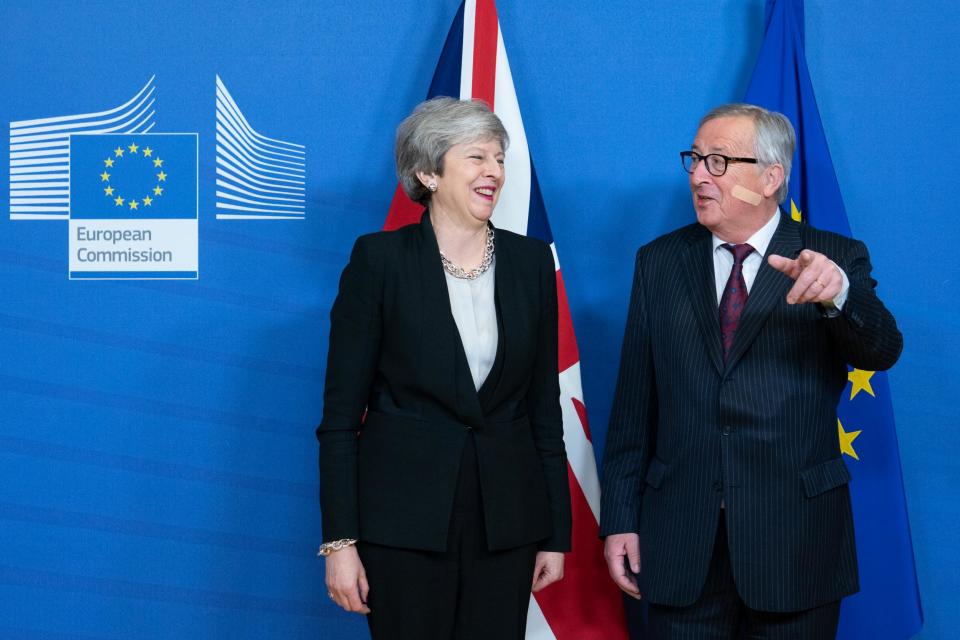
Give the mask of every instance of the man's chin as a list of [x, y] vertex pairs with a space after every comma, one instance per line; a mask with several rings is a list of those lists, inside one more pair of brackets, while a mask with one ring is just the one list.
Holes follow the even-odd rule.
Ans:
[[711, 202], [704, 205], [696, 204], [694, 206], [698, 222], [703, 225], [709, 227], [717, 222], [719, 216], [716, 211], [714, 204]]

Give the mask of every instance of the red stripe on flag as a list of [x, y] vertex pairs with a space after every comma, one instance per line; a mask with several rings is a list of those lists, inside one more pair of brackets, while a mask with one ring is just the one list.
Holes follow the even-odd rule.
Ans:
[[583, 427], [587, 440], [592, 441], [588, 420], [587, 413], [585, 406], [581, 401], [576, 398], [571, 398], [571, 400], [577, 413]]
[[384, 226], [384, 230], [393, 230], [410, 224], [419, 222], [422, 216], [424, 210], [423, 206], [411, 200], [406, 194], [399, 183], [394, 194]]
[[572, 542], [573, 551], [565, 555], [564, 577], [561, 581], [535, 594], [536, 600], [557, 640], [624, 640], [628, 639], [620, 592], [609, 576], [603, 559], [603, 543], [598, 537], [598, 525], [572, 469], [568, 466], [568, 478], [570, 490], [573, 521]]
[[567, 297], [561, 271], [557, 269], [556, 276], [558, 303], [558, 369], [561, 373], [580, 360]]
[[476, 5], [473, 62], [472, 97], [486, 102], [490, 108], [494, 108], [498, 30], [498, 18], [494, 0], [477, 0]]

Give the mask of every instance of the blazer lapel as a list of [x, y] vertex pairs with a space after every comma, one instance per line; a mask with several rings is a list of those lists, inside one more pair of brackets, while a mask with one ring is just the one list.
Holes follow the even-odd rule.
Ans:
[[516, 300], [515, 281], [513, 277], [512, 258], [509, 254], [506, 243], [502, 243], [500, 234], [496, 234], [494, 239], [495, 245], [494, 285], [498, 332], [498, 339], [496, 355], [491, 370], [478, 392], [481, 404], [484, 409], [494, 405], [494, 400], [504, 374], [508, 371], [507, 354], [511, 352], [507, 347], [516, 309]]
[[691, 227], [687, 239], [688, 243], [683, 258], [682, 273], [689, 297], [703, 337], [707, 353], [718, 373], [722, 374], [724, 370], [717, 306], [711, 235], [707, 229], [699, 224]]
[[785, 297], [791, 281], [785, 275], [769, 266], [767, 259], [769, 255], [775, 254], [794, 259], [802, 249], [798, 225], [781, 213], [781, 219], [765, 254], [744, 308], [727, 362], [727, 370], [731, 369], [749, 348], [772, 311]]
[[422, 288], [422, 353], [431, 354], [440, 368], [434, 372], [438, 386], [444, 386], [448, 400], [448, 406], [453, 407], [461, 420], [474, 428], [482, 428], [484, 421], [482, 412], [459, 332], [452, 314], [444, 270], [439, 258], [439, 249], [429, 216], [429, 210], [423, 214], [420, 224], [420, 280]]

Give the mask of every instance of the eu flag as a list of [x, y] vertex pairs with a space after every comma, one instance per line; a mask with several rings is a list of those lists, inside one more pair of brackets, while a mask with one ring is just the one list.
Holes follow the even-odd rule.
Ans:
[[[838, 408], [838, 435], [842, 452], [853, 479], [851, 486], [860, 575], [861, 592], [843, 601], [838, 639], [908, 638], [922, 628], [922, 614], [903, 488], [898, 449], [887, 377], [885, 373], [852, 369], [848, 375], [849, 385]], [[785, 208], [794, 219], [807, 221], [814, 226], [850, 236], [850, 229], [816, 103], [805, 59], [803, 0], [766, 0], [765, 38], [744, 100], [787, 115], [797, 131], [797, 145]]]
[[197, 140], [196, 134], [90, 134], [70, 136], [70, 187], [71, 219], [195, 219], [197, 215]]

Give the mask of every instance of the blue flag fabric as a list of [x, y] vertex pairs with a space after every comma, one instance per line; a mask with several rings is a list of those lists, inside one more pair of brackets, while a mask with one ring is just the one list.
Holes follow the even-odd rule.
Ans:
[[[842, 452], [852, 477], [851, 487], [860, 575], [861, 592], [843, 601], [838, 639], [906, 639], [919, 631], [923, 621], [901, 473], [899, 454], [887, 377], [885, 373], [853, 370], [849, 374], [849, 386], [838, 408], [838, 433]], [[850, 236], [850, 228], [819, 115], [805, 59], [803, 0], [766, 0], [765, 38], [744, 100], [787, 115], [796, 129], [797, 142], [787, 200], [783, 206], [794, 219], [808, 221], [812, 226]]]

